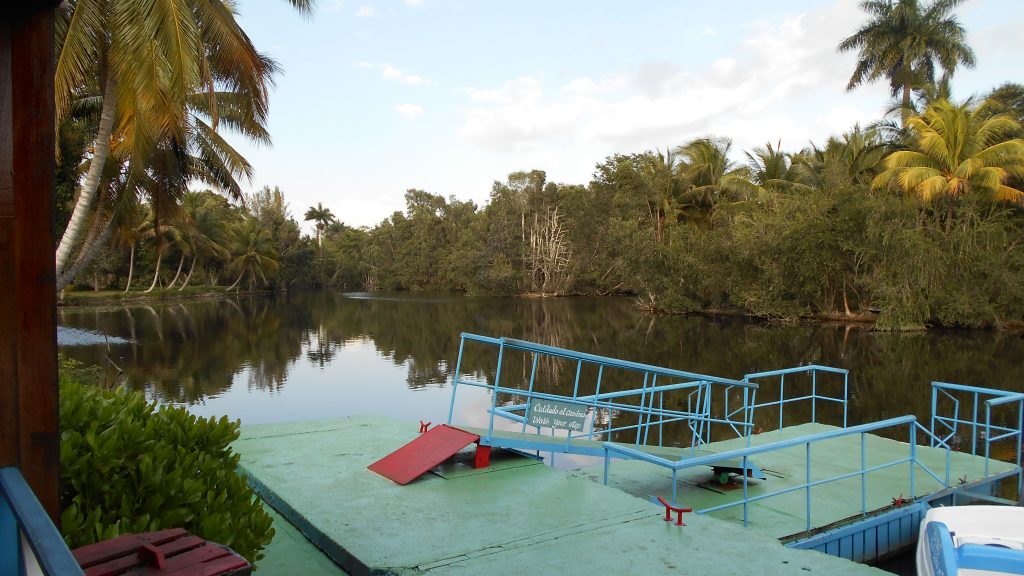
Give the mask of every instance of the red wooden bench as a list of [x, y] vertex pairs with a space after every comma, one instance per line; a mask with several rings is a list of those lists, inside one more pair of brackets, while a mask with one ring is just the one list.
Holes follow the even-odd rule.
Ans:
[[252, 566], [229, 548], [191, 535], [183, 529], [176, 528], [154, 532], [125, 535], [75, 549], [72, 554], [87, 576], [157, 575], [162, 576], [250, 576]]

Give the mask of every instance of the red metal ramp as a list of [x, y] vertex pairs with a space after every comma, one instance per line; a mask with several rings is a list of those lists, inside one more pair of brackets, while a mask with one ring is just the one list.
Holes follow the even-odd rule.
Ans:
[[429, 430], [392, 453], [368, 466], [369, 470], [373, 471], [401, 485], [407, 484], [457, 453], [468, 445], [479, 441], [480, 436], [457, 428], [442, 424]]

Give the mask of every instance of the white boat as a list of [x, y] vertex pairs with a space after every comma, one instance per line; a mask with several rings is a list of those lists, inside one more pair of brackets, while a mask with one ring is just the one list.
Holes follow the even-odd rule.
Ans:
[[955, 506], [935, 508], [929, 511], [921, 523], [916, 562], [918, 576], [994, 576], [1010, 574], [1024, 574], [1024, 508], [1013, 506]]

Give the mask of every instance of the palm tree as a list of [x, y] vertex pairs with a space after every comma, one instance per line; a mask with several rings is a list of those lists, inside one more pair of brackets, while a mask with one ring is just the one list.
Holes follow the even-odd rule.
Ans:
[[[214, 130], [220, 116], [215, 95], [222, 86], [230, 86], [245, 99], [236, 105], [249, 108], [250, 115], [265, 120], [268, 101], [268, 85], [276, 68], [274, 62], [258, 53], [236, 22], [233, 4], [212, 0], [148, 3], [125, 0], [68, 0], [57, 10], [55, 92], [58, 127], [77, 97], [96, 93], [101, 102], [100, 120], [87, 174], [83, 177], [73, 213], [55, 254], [58, 277], [67, 269], [94, 206], [107, 160], [123, 163], [132, 158], [135, 171], [146, 170], [151, 153], [170, 137], [184, 143], [188, 100], [196, 94], [207, 95]], [[289, 0], [293, 6], [308, 13], [314, 0]]]
[[318, 248], [319, 272], [320, 284], [323, 285], [323, 262], [322, 235], [323, 231], [331, 224], [336, 221], [336, 217], [332, 213], [329, 208], [325, 208], [318, 202], [317, 206], [309, 208], [304, 216], [304, 221], [315, 221], [316, 239]]
[[868, 22], [838, 45], [839, 52], [859, 50], [857, 65], [846, 88], [852, 90], [861, 84], [885, 78], [889, 80], [891, 92], [894, 97], [902, 92], [903, 120], [904, 126], [910, 114], [911, 91], [934, 83], [937, 69], [941, 69], [947, 78], [952, 76], [958, 63], [969, 68], [975, 65], [975, 55], [965, 40], [965, 31], [951, 12], [962, 0], [934, 0], [923, 6], [923, 0], [864, 0], [859, 6], [872, 17]]
[[269, 232], [261, 227], [257, 219], [250, 217], [245, 220], [233, 230], [231, 245], [232, 260], [226, 270], [228, 274], [238, 274], [236, 281], [227, 290], [235, 290], [244, 277], [248, 276], [250, 289], [258, 279], [266, 286], [269, 277], [273, 276], [278, 268], [277, 255], [273, 247], [273, 241]]
[[209, 192], [186, 192], [182, 205], [182, 215], [179, 227], [193, 257], [189, 270], [178, 291], [183, 290], [190, 282], [197, 263], [204, 262], [207, 258], [226, 259], [229, 255], [224, 227], [225, 223], [216, 210]]
[[1024, 192], [1006, 184], [1011, 176], [1024, 176], [1024, 140], [1009, 138], [1021, 125], [1007, 115], [992, 115], [969, 100], [958, 105], [943, 100], [930, 104], [922, 115], [909, 118], [907, 126], [914, 137], [913, 149], [892, 152], [885, 160], [886, 169], [873, 182], [874, 188], [883, 188], [894, 184], [905, 193], [914, 194], [926, 202], [945, 201], [947, 205], [947, 231], [951, 223], [952, 209], [955, 201], [969, 194], [984, 197], [994, 201], [1007, 201], [1024, 204]]
[[329, 208], [324, 208], [320, 202], [314, 207], [310, 207], [304, 215], [304, 221], [315, 221], [316, 238], [319, 247], [321, 244], [321, 234], [328, 225], [337, 220]]
[[823, 190], [827, 190], [837, 183], [860, 185], [869, 185], [883, 168], [881, 164], [891, 148], [881, 138], [875, 129], [864, 130], [856, 124], [851, 131], [845, 133], [840, 137], [830, 137], [822, 148], [813, 145], [794, 157], [792, 169], [796, 180], [802, 187]]
[[797, 173], [794, 169], [793, 155], [781, 151], [781, 140], [774, 145], [770, 142], [766, 143], [764, 147], [757, 147], [751, 152], [746, 152], [748, 177], [745, 179], [749, 192], [755, 192], [762, 197], [770, 191], [787, 190], [799, 185], [796, 181]]
[[129, 292], [133, 276], [136, 247], [143, 238], [145, 229], [148, 225], [143, 211], [136, 201], [119, 211], [115, 218], [112, 242], [115, 249], [129, 248], [129, 271], [124, 293]]
[[747, 181], [748, 172], [745, 167], [737, 165], [728, 158], [732, 143], [730, 139], [706, 137], [695, 139], [676, 148], [675, 152], [680, 158], [677, 170], [684, 183], [684, 190], [682, 197], [684, 214], [694, 220], [709, 225], [721, 202], [728, 199], [739, 199], [748, 188]]
[[654, 238], [655, 242], [660, 244], [663, 240], [666, 222], [674, 219], [678, 220], [680, 199], [685, 183], [678, 173], [678, 161], [676, 153], [667, 147], [664, 153], [657, 149], [654, 153], [646, 153], [640, 156], [640, 169], [648, 185], [651, 196], [647, 198], [648, 209], [655, 223]]

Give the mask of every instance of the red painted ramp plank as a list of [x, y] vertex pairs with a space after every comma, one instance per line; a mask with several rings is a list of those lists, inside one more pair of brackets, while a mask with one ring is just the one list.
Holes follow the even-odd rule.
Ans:
[[368, 469], [388, 478], [401, 485], [407, 484], [455, 454], [468, 445], [479, 440], [479, 436], [454, 427], [441, 424], [431, 429], [387, 456], [370, 465]]

